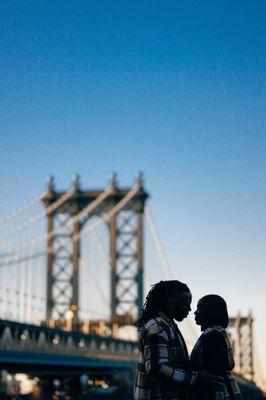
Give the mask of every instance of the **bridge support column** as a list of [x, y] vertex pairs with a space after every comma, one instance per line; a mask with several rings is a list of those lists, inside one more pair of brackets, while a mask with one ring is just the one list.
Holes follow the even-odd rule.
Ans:
[[[73, 329], [77, 329], [79, 325], [78, 311], [79, 303], [78, 295], [79, 287], [79, 272], [80, 240], [79, 240], [80, 226], [79, 221], [74, 220], [71, 224], [67, 221], [79, 212], [79, 204], [77, 200], [78, 188], [78, 181], [77, 178], [74, 182], [73, 194], [69, 200], [51, 211], [51, 205], [55, 204], [58, 200], [58, 194], [55, 192], [52, 178], [49, 182], [47, 192], [43, 200], [45, 203], [47, 211], [47, 295], [46, 321], [49, 326], [54, 320], [60, 325], [65, 325], [67, 317], [67, 313], [71, 312], [71, 324]], [[62, 196], [66, 196], [65, 192]]]
[[252, 381], [254, 380], [253, 348], [253, 318], [251, 312], [247, 317], [243, 317], [240, 313], [234, 318], [230, 318], [230, 321], [228, 329], [234, 353], [235, 365], [235, 371], [239, 373], [248, 379]]
[[[142, 187], [142, 176], [139, 175], [136, 183], [139, 188], [139, 193], [129, 202], [125, 208], [120, 210], [116, 215], [112, 217], [109, 223], [110, 247], [111, 273], [111, 320], [120, 325], [132, 324], [139, 315], [143, 304], [143, 217], [145, 201], [147, 196]], [[116, 183], [114, 179], [113, 183], [113, 198], [109, 205], [111, 209], [115, 203], [116, 193]]]
[[[73, 221], [73, 234], [72, 239], [73, 257], [72, 261], [73, 265], [72, 290], [72, 299], [71, 310], [73, 314], [72, 324], [72, 328], [76, 330], [79, 328], [79, 317], [78, 313], [79, 307], [79, 269], [80, 247], [80, 240], [78, 239], [76, 240], [80, 232], [80, 223], [77, 221]], [[72, 215], [76, 215], [79, 212], [77, 203], [73, 206]]]

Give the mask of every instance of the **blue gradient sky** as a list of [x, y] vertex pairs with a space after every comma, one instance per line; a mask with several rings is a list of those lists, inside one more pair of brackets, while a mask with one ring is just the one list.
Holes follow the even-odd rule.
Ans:
[[227, 299], [231, 313], [253, 309], [256, 320], [256, 331], [262, 360], [266, 358], [266, 347], [263, 336], [266, 329], [264, 304], [266, 287], [265, 248], [265, 171], [266, 139], [265, 135], [266, 5], [264, 1], [74, 1], [10, 1], [1, 1], [0, 62], [0, 133], [1, 201], [2, 215], [42, 192], [46, 176], [53, 172], [61, 188], [68, 188], [72, 173], [79, 172], [85, 187], [106, 185], [109, 170], [117, 170], [121, 184], [131, 184], [136, 170], [141, 167], [145, 174], [147, 188], [151, 194], [151, 203], [167, 253], [178, 278], [189, 282], [196, 298], [210, 291], [222, 294]]

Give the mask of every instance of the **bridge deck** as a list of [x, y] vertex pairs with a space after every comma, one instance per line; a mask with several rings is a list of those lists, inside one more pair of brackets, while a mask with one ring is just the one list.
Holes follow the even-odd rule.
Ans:
[[10, 370], [23, 371], [52, 371], [75, 374], [85, 370], [88, 372], [97, 370], [103, 372], [112, 369], [131, 369], [135, 366], [138, 347], [136, 342], [128, 341], [93, 335], [86, 335], [76, 332], [69, 332], [57, 329], [24, 324], [11, 321], [0, 320], [0, 361], [2, 368]]

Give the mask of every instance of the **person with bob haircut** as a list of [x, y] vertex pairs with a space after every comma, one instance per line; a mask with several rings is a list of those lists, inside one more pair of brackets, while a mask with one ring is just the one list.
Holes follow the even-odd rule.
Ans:
[[195, 312], [195, 318], [196, 324], [200, 325], [202, 333], [195, 345], [192, 351], [190, 359], [190, 366], [193, 371], [199, 371], [206, 370], [211, 373], [224, 377], [224, 384], [215, 390], [207, 387], [204, 389], [195, 387], [190, 389], [188, 397], [189, 400], [243, 400], [237, 383], [231, 372], [234, 367], [234, 362], [232, 349], [226, 332], [229, 322], [227, 307], [225, 300], [217, 295], [211, 294], [203, 297], [198, 301], [197, 308]]
[[189, 370], [189, 359], [186, 344], [182, 335], [175, 321], [179, 322], [186, 318], [191, 309], [190, 307], [192, 298], [191, 293], [187, 285], [176, 280], [171, 280], [167, 281], [161, 281], [153, 285], [147, 296], [139, 319], [136, 324], [139, 332], [139, 355], [134, 386], [133, 400], [185, 400], [188, 388], [196, 386], [218, 388], [223, 382], [223, 378], [211, 374], [206, 371], [201, 371], [197, 372]]

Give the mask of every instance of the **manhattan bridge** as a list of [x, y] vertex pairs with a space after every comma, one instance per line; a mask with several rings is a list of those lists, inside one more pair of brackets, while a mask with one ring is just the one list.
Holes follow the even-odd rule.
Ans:
[[[136, 332], [133, 326], [143, 304], [144, 296], [151, 284], [161, 279], [179, 279], [174, 277], [166, 257], [148, 200], [149, 196], [144, 187], [142, 174], [139, 173], [133, 186], [123, 187], [118, 186], [116, 174], [112, 174], [106, 188], [83, 190], [78, 176], [74, 177], [71, 187], [66, 191], [57, 191], [54, 179], [50, 177], [45, 192], [31, 201], [0, 219], [0, 363], [2, 371], [2, 380], [7, 376], [11, 380], [15, 373], [26, 374], [37, 381], [45, 394], [41, 398], [50, 398], [52, 384], [57, 384], [59, 390], [61, 381], [89, 382], [92, 391], [101, 384], [102, 391], [121, 386], [125, 394], [130, 389], [138, 351]], [[236, 365], [235, 372], [251, 381], [254, 377], [254, 353], [252, 331], [252, 315], [244, 316], [239, 314], [230, 318], [229, 332], [234, 349]], [[151, 241], [155, 259], [160, 265], [152, 269], [144, 268], [146, 239]], [[192, 324], [188, 328], [194, 335]]]

